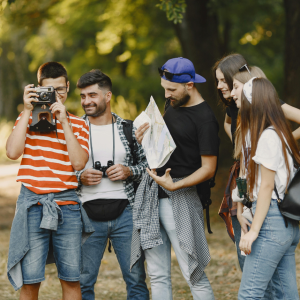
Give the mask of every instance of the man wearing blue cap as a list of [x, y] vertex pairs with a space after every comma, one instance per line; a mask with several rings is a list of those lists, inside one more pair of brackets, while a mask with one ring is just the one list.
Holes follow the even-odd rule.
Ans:
[[[204, 271], [210, 260], [210, 256], [204, 229], [203, 209], [196, 189], [196, 185], [213, 177], [216, 169], [219, 143], [218, 132], [218, 124], [212, 110], [195, 87], [195, 83], [201, 83], [206, 82], [205, 78], [195, 73], [194, 65], [190, 60], [181, 57], [168, 60], [159, 70], [161, 78], [161, 84], [165, 91], [166, 102], [164, 120], [177, 146], [166, 165], [156, 170], [148, 171], [148, 173], [158, 185], [158, 202], [159, 228], [161, 237], [151, 240], [147, 237], [155, 231], [155, 215], [150, 211], [143, 211], [143, 214], [154, 216], [140, 231], [140, 241], [147, 239], [147, 246], [143, 247], [147, 263], [147, 268], [151, 281], [152, 300], [162, 299], [172, 300], [171, 273], [171, 243], [174, 250], [183, 275], [190, 287], [194, 299], [209, 300], [214, 299], [213, 291]], [[136, 132], [137, 141], [141, 143], [143, 136], [149, 126], [146, 122]], [[139, 206], [137, 197], [137, 209], [143, 206]], [[155, 206], [148, 205], [154, 210]], [[147, 233], [143, 237], [143, 232]]]

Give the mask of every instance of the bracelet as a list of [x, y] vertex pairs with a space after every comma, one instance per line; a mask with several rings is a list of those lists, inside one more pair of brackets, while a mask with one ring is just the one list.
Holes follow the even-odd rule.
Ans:
[[133, 176], [133, 173], [131, 168], [129, 167], [130, 176]]

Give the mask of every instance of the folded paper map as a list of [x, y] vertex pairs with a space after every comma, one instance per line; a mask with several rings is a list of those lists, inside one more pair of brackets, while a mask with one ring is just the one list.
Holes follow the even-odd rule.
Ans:
[[150, 169], [154, 169], [159, 168], [165, 165], [169, 159], [176, 147], [175, 143], [169, 131], [159, 110], [153, 97], [151, 95], [150, 101], [145, 111], [144, 111], [135, 119], [134, 124], [135, 127], [138, 128], [145, 123], [149, 123], [150, 127], [145, 133], [142, 141], [142, 145], [145, 152], [146, 156]]

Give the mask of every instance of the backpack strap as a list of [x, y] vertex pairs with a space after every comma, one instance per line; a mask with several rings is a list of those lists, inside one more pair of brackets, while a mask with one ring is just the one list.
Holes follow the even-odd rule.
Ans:
[[123, 123], [123, 131], [126, 138], [128, 142], [131, 152], [133, 159], [133, 165], [135, 165], [137, 164], [136, 153], [137, 149], [137, 145], [132, 136], [133, 126], [133, 121], [131, 120], [124, 120], [127, 121]]
[[[124, 120], [127, 122], [123, 122], [123, 131], [126, 138], [128, 142], [131, 154], [133, 158], [133, 166], [137, 165], [137, 156], [136, 154], [138, 150], [138, 146], [136, 140], [134, 140], [132, 135], [133, 129], [133, 121], [131, 120]], [[139, 184], [137, 181], [133, 181], [134, 192], [136, 193]]]

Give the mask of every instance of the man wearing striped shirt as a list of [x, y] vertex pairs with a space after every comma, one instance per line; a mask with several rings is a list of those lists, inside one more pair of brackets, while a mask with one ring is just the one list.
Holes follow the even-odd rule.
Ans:
[[12, 132], [7, 141], [6, 149], [8, 158], [16, 160], [23, 155], [17, 178], [22, 184], [21, 192], [18, 199], [16, 213], [12, 227], [8, 263], [8, 276], [13, 286], [16, 290], [21, 287], [20, 299], [38, 299], [38, 294], [41, 281], [45, 279], [44, 275], [47, 256], [50, 257], [52, 253], [49, 249], [50, 245], [53, 247], [53, 253], [63, 291], [63, 299], [81, 300], [81, 294], [79, 281], [80, 273], [80, 257], [82, 233], [93, 231], [87, 217], [75, 192], [78, 184], [74, 171], [83, 169], [88, 160], [89, 152], [89, 128], [85, 121], [67, 112], [64, 105], [69, 89], [69, 83], [66, 70], [59, 62], [49, 62], [42, 65], [38, 71], [38, 82], [40, 86], [51, 86], [55, 89], [56, 101], [50, 107], [56, 127], [56, 131], [46, 132], [35, 132], [30, 130], [32, 119], [33, 102], [37, 102], [37, 95], [33, 84], [27, 85], [24, 90], [24, 110], [18, 117]]

